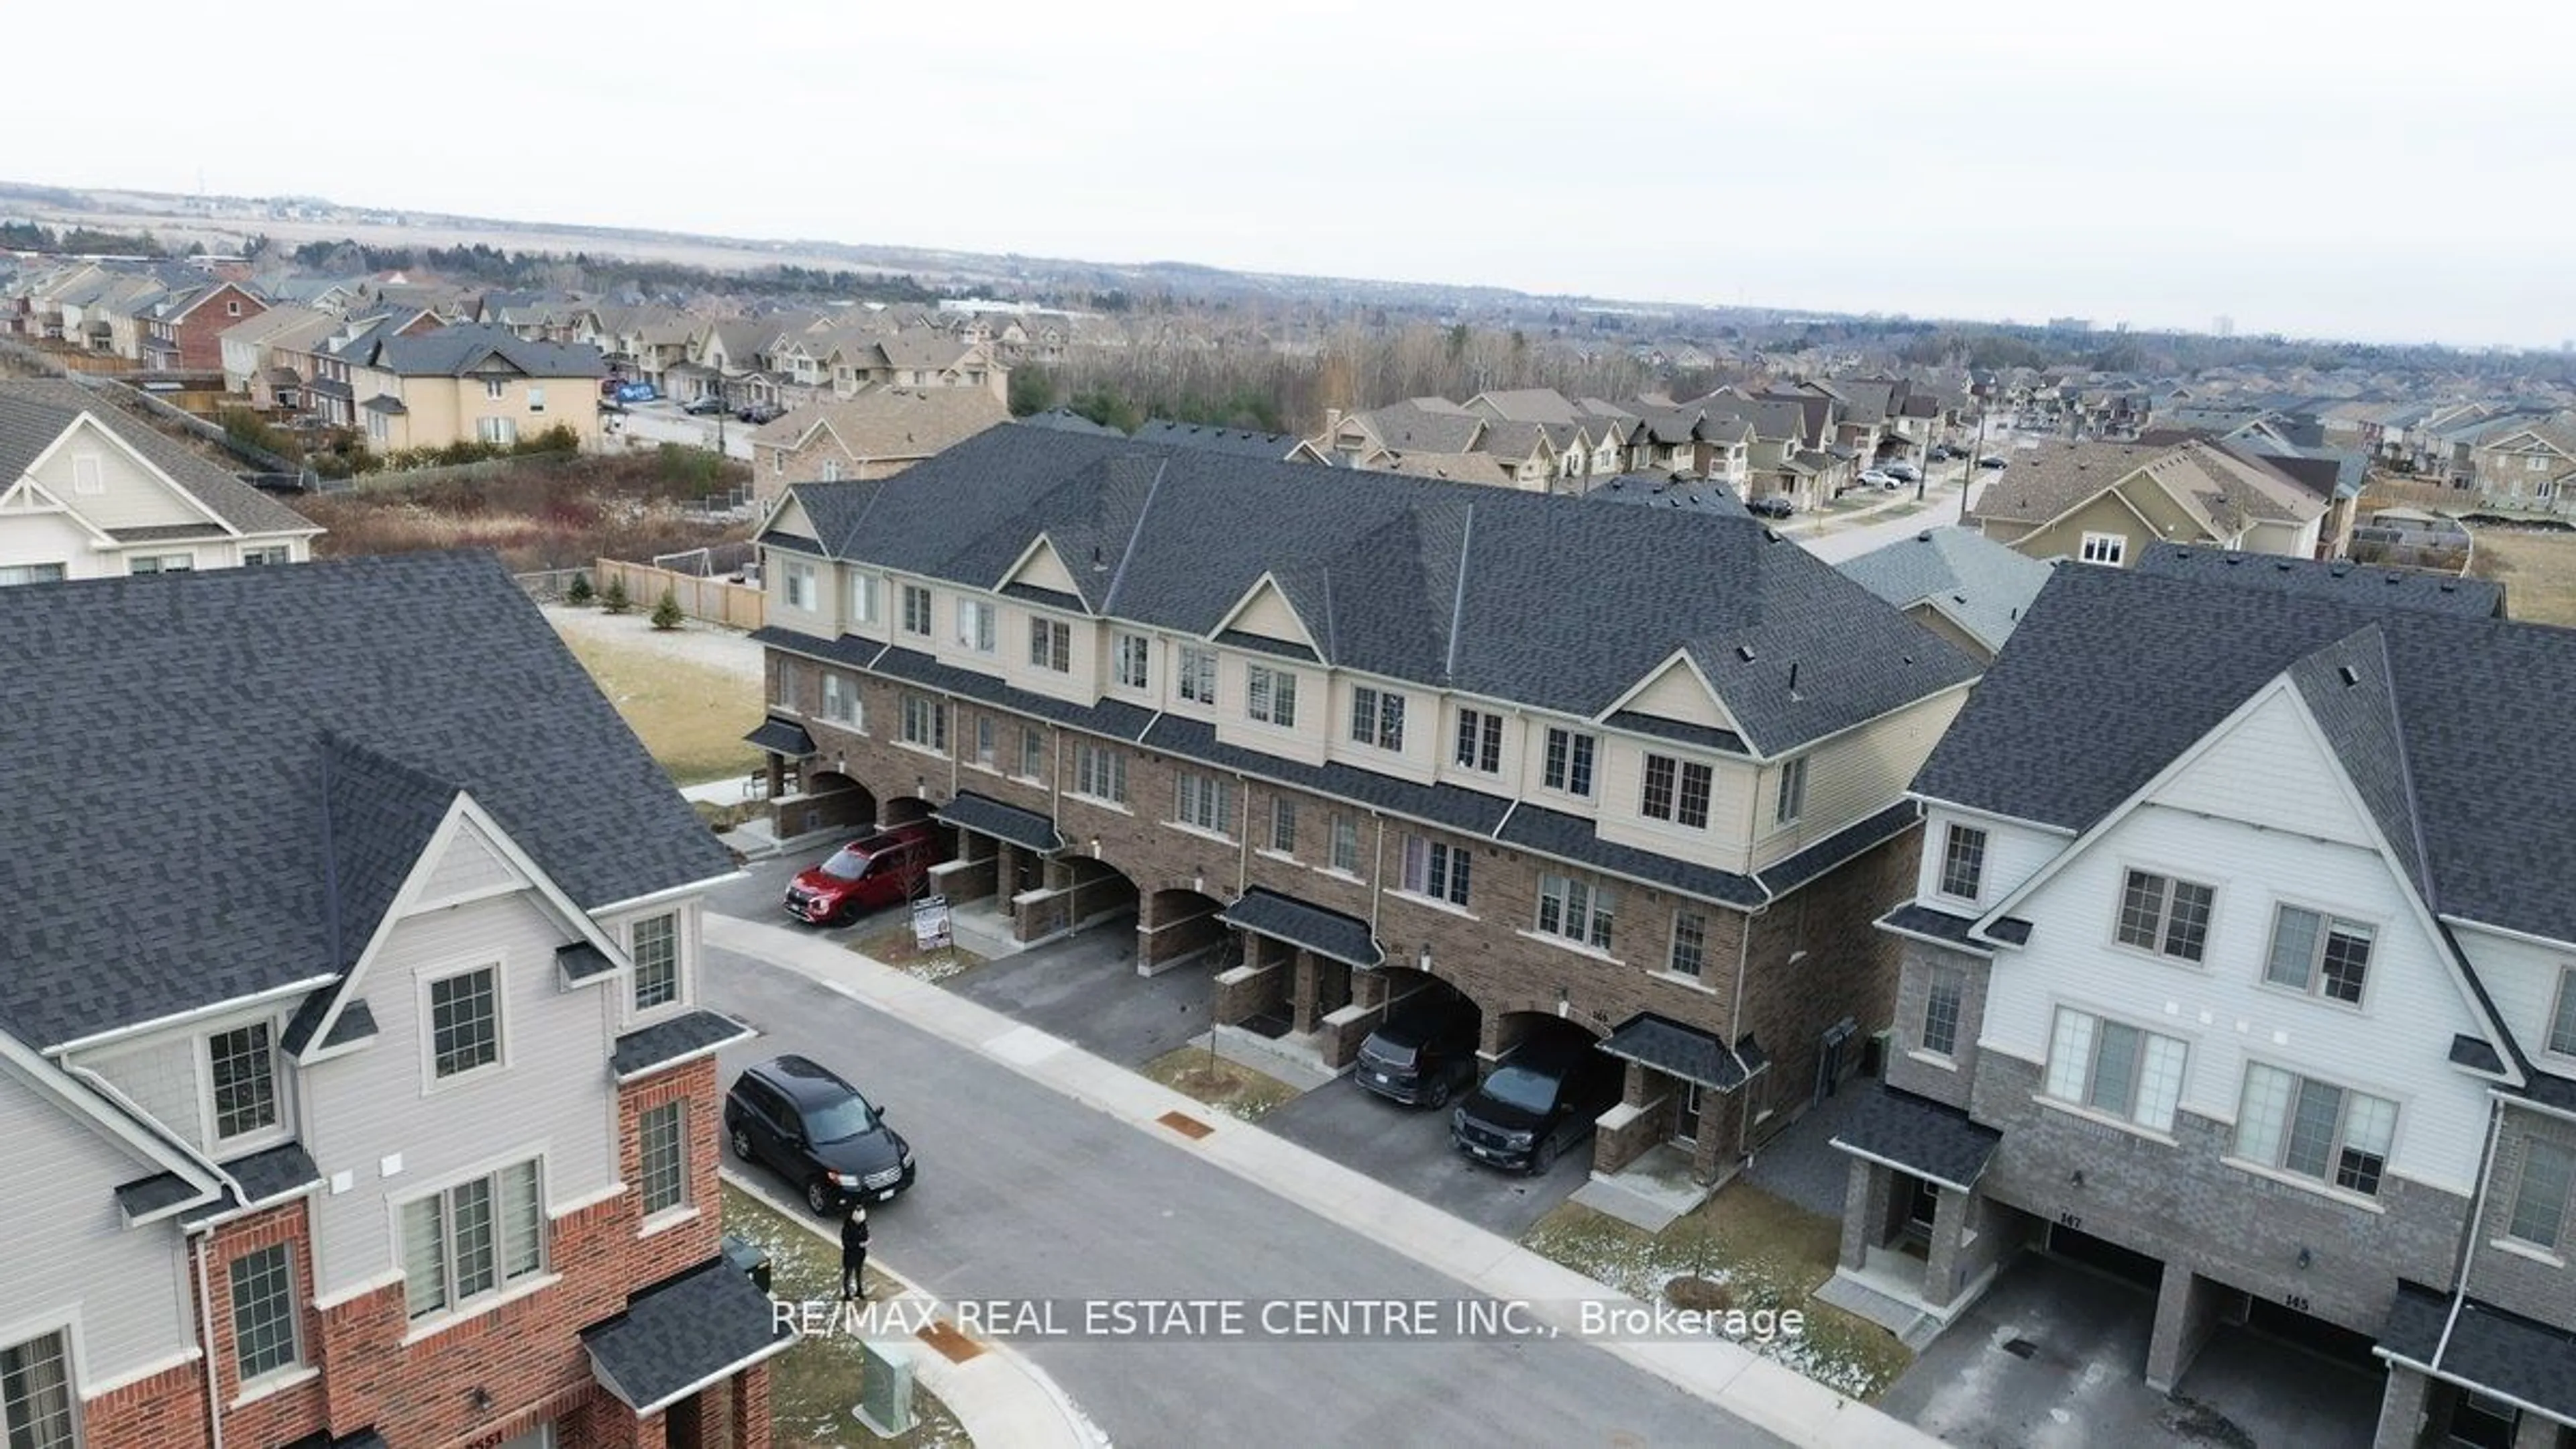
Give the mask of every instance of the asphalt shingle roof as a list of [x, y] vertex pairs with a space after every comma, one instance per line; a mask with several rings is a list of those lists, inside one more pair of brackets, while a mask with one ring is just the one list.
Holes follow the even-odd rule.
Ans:
[[1929, 529], [1841, 563], [1840, 571], [1898, 610], [1928, 603], [1992, 650], [2000, 651], [2020, 617], [2048, 580], [2051, 567], [1965, 527]]
[[229, 526], [243, 534], [320, 533], [320, 527], [177, 442], [129, 416], [80, 384], [41, 378], [37, 380], [0, 380], [0, 489], [13, 482], [85, 412]]
[[2092, 825], [2268, 682], [2289, 675], [2381, 826], [2422, 882], [2434, 911], [2560, 941], [2576, 940], [2576, 895], [2531, 888], [2533, 862], [2576, 859], [2576, 738], [2556, 726], [2576, 692], [2576, 631], [2204, 580], [2071, 565], [2057, 571], [1915, 780], [1925, 796], [2078, 831]]
[[[1269, 463], [1212, 452], [1017, 427], [986, 432], [883, 482], [801, 485], [795, 489], [832, 555], [989, 590], [1042, 532], [1066, 555], [1094, 612], [1197, 635], [1210, 632], [1263, 573], [1276, 574], [1333, 666], [1594, 717], [1679, 649], [1687, 649], [1759, 753], [1782, 753], [1975, 677], [1977, 667], [1806, 552], [1753, 522], [1677, 510], [1590, 507], [1576, 499]], [[1103, 568], [1081, 571], [1097, 547]]]
[[2505, 586], [2495, 581], [2371, 566], [2343, 560], [2322, 561], [2262, 555], [2159, 541], [2151, 543], [2130, 565], [2136, 571], [2148, 574], [2246, 585], [2288, 594], [2342, 600], [2368, 607], [2392, 606], [2424, 609], [2472, 618], [2498, 617], [2504, 605]]
[[1066, 841], [1050, 817], [969, 791], [961, 791], [933, 813], [935, 819], [1013, 843], [1040, 854], [1052, 854], [1066, 848]]
[[497, 358], [525, 375], [537, 378], [596, 378], [607, 374], [600, 350], [587, 344], [559, 344], [526, 340], [498, 325], [458, 325], [436, 328], [408, 336], [397, 334], [377, 337], [344, 354], [353, 363], [404, 376], [465, 376], [490, 358]]
[[1254, 888], [1225, 908], [1220, 917], [1228, 924], [1291, 943], [1361, 968], [1374, 968], [1384, 962], [1384, 953], [1367, 922], [1266, 889]]
[[1832, 1145], [1909, 1168], [1944, 1185], [1964, 1190], [1973, 1187], [1999, 1144], [2001, 1133], [1972, 1122], [1964, 1111], [1882, 1085], [1869, 1094], [1838, 1131]]
[[795, 1329], [775, 1320], [768, 1296], [719, 1257], [632, 1296], [623, 1313], [581, 1332], [599, 1383], [622, 1402], [642, 1413], [658, 1410], [682, 1392], [770, 1355], [795, 1340]]
[[1599, 1049], [1615, 1057], [1640, 1063], [1678, 1078], [1728, 1093], [1744, 1083], [1750, 1075], [1745, 1062], [1719, 1037], [1653, 1013], [1640, 1012], [1623, 1023], [1599, 1044]]
[[2514, 1314], [2473, 1297], [2464, 1300], [2455, 1320], [2451, 1317], [2451, 1295], [2411, 1282], [2401, 1282], [2380, 1337], [2381, 1346], [2407, 1359], [2557, 1415], [2576, 1417], [2576, 1334]]
[[[732, 863], [500, 564], [488, 555], [451, 552], [0, 589], [0, 670], [20, 685], [0, 721], [0, 774], [17, 806], [0, 817], [0, 1028], [39, 1048], [340, 972], [366, 938], [437, 813], [462, 789], [471, 795], [575, 902], [586, 909], [730, 873]], [[59, 782], [90, 776], [102, 728], [119, 739], [120, 808], [102, 812]], [[133, 883], [163, 875], [185, 861], [191, 889], [137, 894]]]
[[612, 1054], [611, 1071], [621, 1081], [729, 1043], [750, 1039], [753, 1033], [749, 1027], [720, 1013], [701, 1008], [617, 1037]]

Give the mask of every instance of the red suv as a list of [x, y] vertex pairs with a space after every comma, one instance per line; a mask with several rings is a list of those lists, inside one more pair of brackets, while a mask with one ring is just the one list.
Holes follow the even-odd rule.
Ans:
[[812, 924], [830, 925], [903, 900], [924, 880], [927, 869], [939, 859], [939, 842], [934, 828], [924, 821], [892, 827], [847, 844], [823, 862], [798, 874], [785, 891], [784, 905], [788, 913]]

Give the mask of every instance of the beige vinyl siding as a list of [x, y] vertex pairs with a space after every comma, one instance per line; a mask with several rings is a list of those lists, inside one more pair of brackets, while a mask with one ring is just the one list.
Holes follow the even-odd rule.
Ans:
[[[51, 456], [32, 475], [45, 490], [97, 528], [108, 529], [196, 524], [219, 533], [222, 527], [209, 521], [204, 511], [183, 500], [174, 489], [137, 461], [116, 441], [85, 419], [73, 427]], [[96, 493], [81, 493], [75, 485], [82, 460], [96, 460], [101, 486]]]
[[0, 1321], [33, 1333], [78, 1322], [75, 1374], [84, 1387], [115, 1380], [176, 1359], [193, 1341], [189, 1279], [179, 1237], [167, 1224], [127, 1229], [113, 1195], [116, 1186], [158, 1173], [162, 1168], [136, 1157], [6, 1068], [0, 1068], [0, 1162], [42, 1165], [42, 1171], [14, 1171], [8, 1188], [13, 1230], [0, 1237]]
[[[1753, 858], [1747, 833], [1748, 807], [1757, 782], [1756, 769], [1748, 763], [1728, 761], [1675, 743], [1605, 734], [1597, 761], [1596, 790], [1600, 804], [1595, 833], [1605, 842], [1629, 845], [1726, 871], [1745, 872]], [[1704, 831], [1642, 816], [1640, 810], [1645, 760], [1649, 753], [1712, 766], [1712, 796], [1709, 825]]]
[[1067, 563], [1049, 542], [1040, 545], [1009, 581], [1078, 596], [1080, 591]]
[[[555, 1204], [594, 1193], [616, 1180], [614, 1086], [605, 1067], [618, 987], [614, 982], [568, 990], [559, 986], [553, 953], [571, 936], [540, 907], [532, 891], [409, 915], [395, 924], [358, 986], [378, 1025], [378, 1037], [358, 1051], [319, 1063], [305, 1074], [311, 1121], [306, 1144], [323, 1173], [352, 1172], [354, 1190], [315, 1198], [315, 1229], [321, 1248], [321, 1297], [344, 1291], [397, 1266], [390, 1202], [445, 1184], [461, 1175], [541, 1152], [547, 1157], [546, 1200]], [[495, 962], [501, 966], [503, 1065], [428, 1088], [422, 977]], [[401, 1154], [401, 1171], [388, 1179], [379, 1169], [390, 1154]]]
[[1765, 869], [1898, 800], [1966, 699], [1966, 689], [1953, 689], [1836, 736], [1808, 752], [1803, 807], [1797, 821], [1786, 825], [1774, 823], [1782, 769], [1777, 763], [1763, 769], [1755, 813], [1754, 869]]
[[1656, 679], [1621, 707], [1625, 710], [1740, 733], [1730, 713], [1710, 693], [1688, 666], [1677, 660], [1668, 665]]
[[1267, 638], [1313, 646], [1313, 639], [1288, 602], [1274, 585], [1264, 584], [1231, 623], [1231, 629]]

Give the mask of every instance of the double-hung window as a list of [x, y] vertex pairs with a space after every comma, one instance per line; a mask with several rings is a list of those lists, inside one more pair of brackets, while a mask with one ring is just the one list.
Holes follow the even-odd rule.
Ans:
[[2285, 904], [2279, 908], [2265, 976], [2266, 982], [2356, 1006], [2361, 1001], [2374, 937], [2372, 927]]
[[1707, 764], [1682, 762], [1667, 756], [1649, 753], [1646, 757], [1640, 804], [1641, 813], [1649, 818], [1671, 821], [1688, 827], [1704, 829], [1708, 823], [1713, 781], [1713, 768]]
[[540, 1164], [532, 1159], [405, 1203], [400, 1210], [407, 1312], [414, 1321], [473, 1301], [544, 1270], [545, 1249]]
[[2366, 1196], [2377, 1195], [2392, 1144], [2397, 1108], [2393, 1102], [2255, 1062], [2248, 1064], [2235, 1144], [2239, 1158]]
[[677, 914], [667, 913], [637, 920], [631, 928], [630, 955], [634, 970], [634, 998], [636, 1011], [646, 1011], [675, 1002], [680, 996]]
[[1458, 766], [1485, 774], [1500, 773], [1504, 718], [1496, 712], [1461, 708], [1459, 712], [1453, 759]]
[[1286, 728], [1294, 727], [1296, 722], [1297, 678], [1292, 672], [1251, 664], [1246, 673], [1246, 713], [1250, 719]]
[[1957, 966], [1934, 966], [1929, 973], [1925, 1005], [1919, 1041], [1922, 1050], [1943, 1057], [1955, 1056], [1963, 1006], [1965, 973]]
[[215, 1138], [220, 1141], [242, 1137], [275, 1126], [279, 1120], [274, 1058], [269, 1024], [257, 1023], [212, 1035], [207, 1042], [215, 1122]]
[[827, 671], [822, 674], [822, 713], [825, 719], [854, 729], [859, 727], [859, 695], [856, 679]]
[[502, 417], [485, 417], [478, 420], [478, 436], [480, 441], [493, 446], [513, 446], [517, 440], [516, 418]]
[[1611, 950], [1615, 899], [1612, 889], [1570, 877], [1542, 874], [1536, 922], [1537, 931], [1604, 951]]
[[2056, 1013], [2050, 1055], [2043, 1091], [2050, 1098], [2128, 1121], [2158, 1132], [2170, 1132], [2185, 1079], [2186, 1043], [2072, 1009], [2060, 1008]]
[[1669, 968], [1674, 974], [1696, 978], [1703, 973], [1706, 962], [1706, 918], [1701, 914], [1685, 911], [1676, 913]]
[[880, 622], [878, 578], [873, 574], [855, 573], [849, 578], [850, 612], [852, 622], [873, 627]]
[[0, 1349], [0, 1430], [9, 1449], [77, 1449], [76, 1404], [69, 1367], [68, 1334], [57, 1330]]
[[1178, 694], [1182, 699], [1211, 706], [1217, 701], [1217, 654], [1213, 650], [1184, 645], [1178, 648]]
[[1464, 907], [1468, 904], [1472, 854], [1468, 847], [1407, 835], [1404, 846], [1403, 887], [1408, 892]]
[[1085, 741], [1077, 744], [1075, 752], [1076, 776], [1073, 788], [1075, 793], [1116, 804], [1124, 804], [1127, 798], [1127, 756], [1121, 751]]
[[1070, 672], [1070, 625], [1065, 621], [1040, 618], [1032, 618], [1030, 634], [1030, 661], [1032, 665], [1061, 673]]
[[1350, 815], [1337, 813], [1331, 819], [1329, 865], [1332, 870], [1347, 875], [1356, 875], [1359, 862], [1360, 833], [1357, 819]]
[[1402, 751], [1406, 698], [1402, 694], [1364, 686], [1354, 688], [1350, 736], [1354, 742], [1392, 751]]
[[1269, 849], [1276, 853], [1293, 857], [1296, 849], [1297, 803], [1291, 796], [1273, 796], [1273, 817]]
[[2547, 1250], [2556, 1250], [2564, 1237], [2571, 1187], [2576, 1185], [2576, 1147], [2534, 1136], [2524, 1138], [2524, 1150], [2507, 1229], [2509, 1238]]
[[792, 561], [785, 564], [781, 572], [786, 607], [802, 611], [811, 611], [815, 606], [815, 570], [813, 565], [799, 561]]
[[1043, 729], [1035, 726], [1024, 726], [1021, 733], [1020, 774], [1023, 778], [1038, 780], [1046, 777], [1046, 735]]
[[431, 1023], [432, 1070], [434, 1078], [445, 1080], [498, 1062], [500, 1034], [497, 968], [486, 966], [436, 980], [428, 988]]
[[1232, 781], [1222, 777], [1184, 771], [1177, 777], [1175, 818], [1178, 823], [1220, 835], [1231, 835], [1233, 812]]
[[947, 749], [946, 729], [947, 713], [945, 702], [916, 694], [905, 694], [902, 701], [902, 742], [918, 747], [943, 752]]
[[1986, 830], [1953, 823], [1946, 828], [1938, 888], [1942, 894], [1970, 901], [1976, 900], [1980, 892], [1987, 837]]
[[990, 654], [994, 651], [996, 619], [994, 606], [988, 601], [960, 597], [956, 602], [957, 645], [974, 652]]
[[1152, 640], [1142, 635], [1122, 633], [1117, 636], [1115, 650], [1116, 683], [1121, 687], [1139, 690], [1150, 689], [1151, 675]]
[[1597, 736], [1551, 726], [1546, 733], [1542, 781], [1546, 788], [1585, 798], [1592, 796], [1594, 763], [1597, 746]]
[[[296, 1302], [291, 1246], [280, 1242], [244, 1254], [230, 1262], [228, 1273], [238, 1377], [244, 1383], [292, 1367], [299, 1362]], [[19, 1442], [14, 1436], [9, 1441], [13, 1446]]]
[[902, 628], [905, 633], [919, 637], [928, 637], [933, 633], [932, 596], [929, 587], [906, 584], [901, 588]]
[[1775, 802], [1775, 825], [1786, 825], [1796, 822], [1803, 814], [1807, 777], [1807, 758], [1799, 757], [1785, 762], [1781, 767], [1778, 792]]
[[978, 713], [975, 720], [975, 733], [973, 762], [977, 767], [990, 770], [995, 768], [997, 753], [998, 723], [990, 713]]
[[2126, 873], [2116, 937], [2123, 944], [2193, 962], [2201, 961], [2205, 949], [2214, 897], [2213, 887], [2133, 869]]
[[644, 1109], [638, 1116], [640, 1212], [646, 1216], [687, 1204], [688, 1198], [688, 1164], [686, 1122], [687, 1102], [679, 1099]]

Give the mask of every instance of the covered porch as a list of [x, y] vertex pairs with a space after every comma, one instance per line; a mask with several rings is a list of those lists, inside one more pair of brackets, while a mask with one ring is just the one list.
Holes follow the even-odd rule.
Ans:
[[1749, 1033], [1730, 1046], [1718, 1034], [1654, 1013], [1642, 1012], [1631, 1017], [1597, 1045], [1599, 1050], [1626, 1063], [1621, 1100], [1600, 1118], [1594, 1144], [1594, 1177], [1615, 1183], [1631, 1180], [1632, 1191], [1668, 1205], [1688, 1196], [1686, 1211], [1740, 1169], [1749, 1115], [1748, 1104], [1755, 1080], [1769, 1070], [1768, 1056]]
[[1218, 974], [1215, 1019], [1218, 1029], [1236, 1028], [1266, 1038], [1272, 1048], [1311, 1058], [1320, 1069], [1337, 1073], [1353, 1061], [1362, 1042], [1384, 1020], [1388, 1007], [1404, 993], [1385, 971], [1386, 953], [1365, 921], [1279, 893], [1255, 887], [1224, 907], [1217, 920], [1242, 935], [1241, 961]]
[[767, 1449], [772, 1442], [768, 1387], [769, 1361], [797, 1343], [797, 1332], [774, 1315], [768, 1295], [721, 1255], [630, 1296], [623, 1311], [582, 1331], [581, 1338], [600, 1394], [572, 1430], [576, 1440], [680, 1449]]
[[2020, 1214], [1977, 1194], [1976, 1186], [2000, 1141], [2000, 1133], [1973, 1122], [1959, 1109], [1881, 1085], [1846, 1121], [1831, 1145], [1851, 1158], [1837, 1271], [1816, 1296], [1883, 1325], [1915, 1347], [1928, 1340], [1983, 1292], [2013, 1245]]

